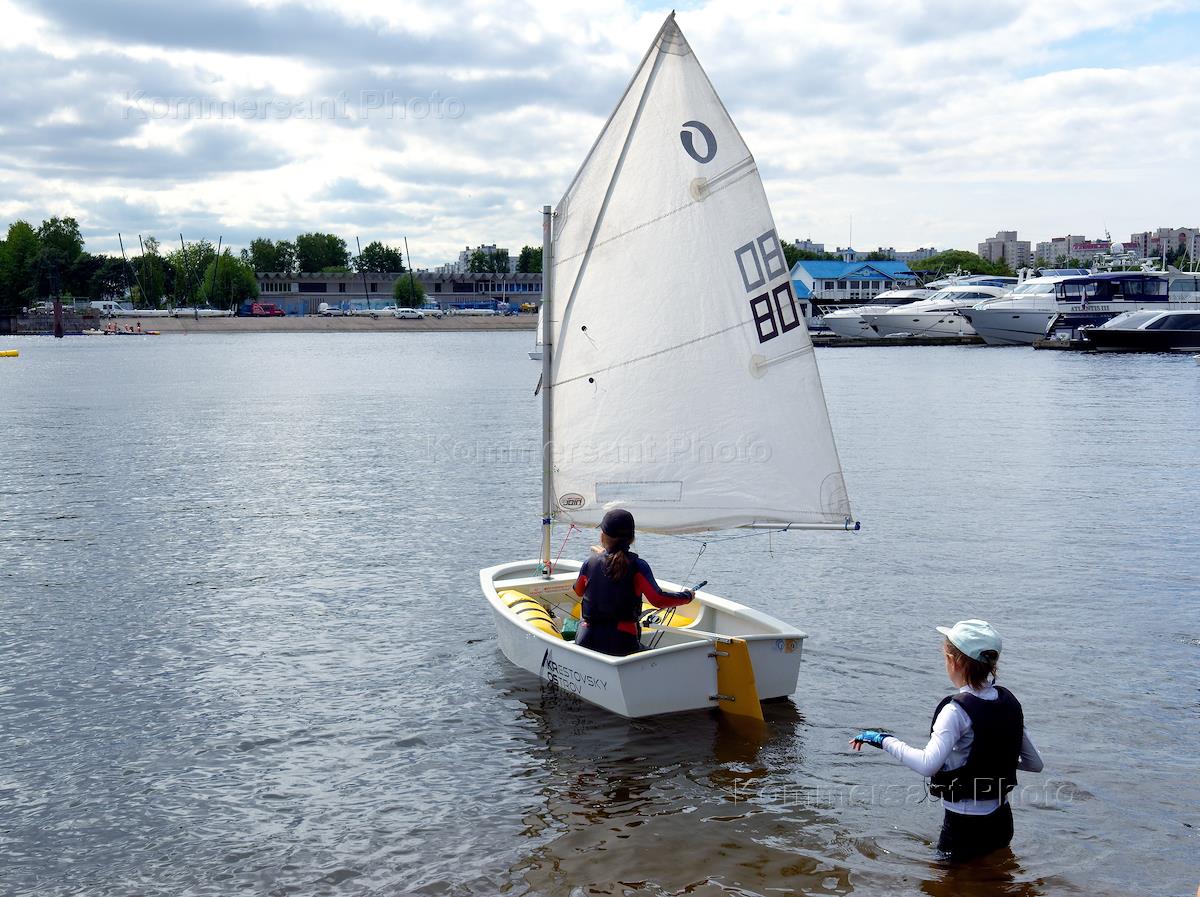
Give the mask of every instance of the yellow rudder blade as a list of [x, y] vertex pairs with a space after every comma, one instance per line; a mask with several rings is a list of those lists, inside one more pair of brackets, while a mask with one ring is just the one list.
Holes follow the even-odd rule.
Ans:
[[717, 669], [718, 705], [723, 712], [734, 715], [754, 718], [760, 721], [764, 719], [756, 686], [753, 668], [747, 645], [744, 639], [732, 638], [727, 641], [723, 640], [715, 644]]

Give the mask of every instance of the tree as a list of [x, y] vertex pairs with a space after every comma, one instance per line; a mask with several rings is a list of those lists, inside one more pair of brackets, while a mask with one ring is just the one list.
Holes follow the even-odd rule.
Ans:
[[259, 289], [251, 266], [239, 258], [234, 257], [229, 249], [225, 249], [219, 258], [214, 258], [205, 270], [198, 294], [199, 301], [222, 308], [231, 308], [247, 300], [257, 298], [259, 294]]
[[124, 268], [124, 262], [119, 258], [108, 256], [94, 256], [100, 263], [88, 281], [86, 293], [91, 300], [107, 300], [124, 295], [126, 279]]
[[795, 265], [797, 261], [801, 260], [800, 250], [793, 243], [787, 242], [783, 242], [782, 247], [786, 264], [789, 270]]
[[174, 280], [169, 275], [165, 261], [159, 253], [160, 243], [152, 236], [148, 236], [141, 242], [139, 258], [131, 261], [137, 268], [137, 283], [140, 288], [140, 297], [142, 302], [152, 307], [158, 307], [167, 294], [169, 281]]
[[82, 252], [83, 240], [75, 218], [61, 218], [53, 217], [42, 222], [37, 231], [37, 250], [32, 263], [32, 281], [30, 298], [47, 297], [62, 294], [69, 271]]
[[256, 273], [268, 272], [290, 274], [295, 272], [297, 256], [296, 244], [286, 240], [273, 241], [266, 238], [256, 238], [251, 241], [249, 248], [241, 251], [241, 260], [251, 266]]
[[310, 273], [321, 272], [328, 268], [345, 268], [349, 265], [350, 257], [344, 240], [332, 234], [315, 232], [298, 235], [295, 242], [296, 261], [299, 271]]
[[522, 248], [519, 254], [516, 269], [518, 273], [542, 273], [542, 247], [534, 247], [526, 245]]
[[972, 252], [959, 250], [947, 250], [915, 263], [912, 268], [927, 273], [946, 275], [959, 271], [971, 274], [984, 274], [1004, 276], [1013, 276], [1013, 272], [1006, 262], [993, 263]]
[[405, 271], [402, 254], [398, 249], [389, 247], [378, 241], [371, 241], [362, 251], [361, 255], [356, 258], [354, 266], [357, 272], [393, 273]]
[[486, 273], [491, 271], [491, 264], [486, 253], [477, 248], [470, 256], [468, 260], [468, 269], [469, 273]]
[[397, 306], [415, 308], [419, 307], [425, 303], [425, 290], [420, 283], [410, 276], [396, 279], [393, 289], [393, 297]]
[[185, 245], [166, 254], [166, 258], [175, 272], [175, 305], [180, 306], [198, 305], [203, 273], [208, 270], [216, 253], [214, 244], [203, 239]]
[[40, 247], [40, 243], [36, 231], [28, 222], [17, 220], [10, 225], [0, 253], [0, 301], [7, 310], [14, 313], [33, 299], [36, 291], [35, 266]]

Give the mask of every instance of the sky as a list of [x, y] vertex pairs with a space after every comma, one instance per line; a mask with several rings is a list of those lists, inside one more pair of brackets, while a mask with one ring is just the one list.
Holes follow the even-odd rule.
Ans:
[[[117, 235], [156, 235], [164, 245], [203, 237], [240, 248], [257, 236], [286, 239], [313, 229], [401, 246], [406, 236], [416, 265], [427, 268], [454, 259], [467, 244], [541, 245], [540, 207], [560, 198], [671, 7], [643, 3], [362, 0], [353, 4], [308, 0], [212, 0], [202, 4], [80, 0], [0, 1], [0, 223], [74, 215], [92, 252], [117, 252]], [[1067, 234], [1126, 239], [1132, 231], [1200, 225], [1200, 8], [1196, 0], [991, 1], [984, 6], [953, 0], [803, 0], [793, 4], [727, 1], [678, 5], [677, 20], [757, 160], [780, 235], [861, 249], [967, 248], [1005, 228], [1034, 241]]]

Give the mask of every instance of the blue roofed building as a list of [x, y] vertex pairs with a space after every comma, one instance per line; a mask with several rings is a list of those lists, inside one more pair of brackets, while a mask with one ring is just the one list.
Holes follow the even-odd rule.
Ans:
[[800, 260], [790, 269], [793, 287], [798, 299], [806, 299], [816, 305], [863, 304], [885, 290], [915, 286], [918, 278], [903, 261], [858, 261]]

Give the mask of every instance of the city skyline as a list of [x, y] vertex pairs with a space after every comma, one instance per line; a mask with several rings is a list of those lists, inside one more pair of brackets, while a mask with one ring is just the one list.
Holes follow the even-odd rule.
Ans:
[[[23, 89], [6, 97], [0, 156], [0, 221], [76, 216], [92, 252], [116, 251], [116, 231], [213, 240], [240, 248], [255, 236], [289, 239], [310, 229], [396, 244], [407, 234], [416, 266], [432, 268], [454, 259], [463, 245], [495, 242], [512, 250], [540, 242], [539, 207], [560, 197], [669, 7], [625, 3], [596, 18], [592, 7], [473, 4], [463, 10], [365, 3], [346, 11], [322, 3], [243, 5], [227, 0], [196, 11], [120, 1], [101, 8], [66, 0], [31, 3], [1, 0], [0, 72]], [[1200, 12], [1176, 0], [1152, 0], [1132, 13], [1126, 4], [1100, 0], [1034, 8], [1003, 2], [985, 22], [956, 4], [847, 0], [812, 9], [692, 4], [677, 18], [756, 157], [781, 236], [836, 245], [971, 249], [999, 227], [1014, 228], [1034, 243], [1067, 234], [1126, 236], [1159, 227], [1194, 227], [1200, 194], [1194, 174], [1200, 153], [1200, 99], [1189, 89], [1198, 53], [1188, 38], [1200, 28]]]

